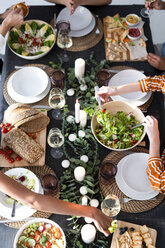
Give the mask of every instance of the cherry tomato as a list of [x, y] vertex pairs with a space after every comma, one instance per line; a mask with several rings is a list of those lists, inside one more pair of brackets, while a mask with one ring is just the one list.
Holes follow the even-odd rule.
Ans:
[[115, 138], [114, 143], [117, 143], [118, 141], [118, 139], [116, 139]]
[[8, 131], [6, 127], [3, 127], [2, 129], [2, 133], [7, 133]]
[[35, 233], [35, 238], [34, 238], [36, 242], [40, 241], [41, 237], [40, 232], [37, 230]]
[[19, 161], [23, 159], [19, 156], [17, 156], [16, 159], [18, 161]]
[[40, 244], [36, 244], [35, 247], [36, 248], [42, 248], [44, 247]]
[[102, 113], [105, 113], [106, 111], [106, 109], [102, 109]]
[[5, 125], [6, 127], [10, 127], [12, 125], [10, 123], [6, 123]]
[[9, 156], [5, 156], [5, 159], [8, 160], [12, 158], [8, 155]]
[[10, 158], [9, 161], [9, 163], [14, 163], [14, 159], [12, 158]]
[[28, 243], [24, 243], [25, 246], [29, 248], [30, 248], [30, 245]]
[[52, 245], [49, 241], [46, 241], [46, 248], [50, 248]]
[[7, 151], [9, 155], [13, 154], [13, 150], [7, 150]]
[[10, 128], [9, 126], [7, 130], [9, 131], [13, 129], [14, 128], [10, 126]]
[[0, 126], [0, 128], [3, 128], [5, 126], [4, 123], [1, 123]]

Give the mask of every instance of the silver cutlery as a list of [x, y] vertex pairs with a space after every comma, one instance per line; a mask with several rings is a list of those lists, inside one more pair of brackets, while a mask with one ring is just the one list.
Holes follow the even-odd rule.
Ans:
[[[95, 34], [96, 32], [96, 35], [99, 35], [100, 33], [100, 31], [97, 27]], [[99, 18], [98, 14], [97, 16], [96, 14], [96, 19], [98, 20]], [[98, 21], [97, 21], [97, 22], [98, 22]]]
[[138, 127], [143, 125], [145, 123], [141, 122], [143, 123], [140, 123], [130, 128], [130, 130], [132, 130]]
[[35, 105], [30, 108], [39, 109], [52, 109], [50, 106], [46, 105]]
[[15, 212], [16, 206], [16, 202], [15, 198], [13, 204], [12, 208], [11, 217], [15, 217]]
[[[114, 70], [116, 69], [112, 70], [114, 69], [109, 69], [108, 72], [114, 73], [118, 73], [122, 71], [123, 70]], [[138, 70], [142, 73], [144, 73], [144, 71], [140, 70]]]
[[[101, 111], [102, 108], [101, 104], [101, 100], [100, 96], [97, 96], [99, 107]], [[95, 86], [95, 92], [98, 92], [99, 91], [99, 87], [97, 86]]]
[[[124, 203], [124, 204], [128, 203], [128, 202], [133, 200], [136, 201], [138, 200], [131, 198], [119, 198], [120, 202], [120, 203]], [[158, 199], [155, 197], [147, 200], [154, 200], [154, 201]]]
[[57, 15], [58, 14], [54, 13], [54, 30], [56, 34], [57, 32], [57, 28], [56, 23]]
[[[44, 66], [34, 66], [40, 68], [44, 70], [48, 68], [50, 66], [46, 65], [42, 65]], [[14, 68], [16, 69], [20, 69], [25, 67], [26, 65], [22, 66], [19, 66], [15, 65]], [[29, 65], [27, 65], [27, 66], [28, 66]]]
[[0, 224], [3, 223], [8, 223], [20, 221], [27, 221], [35, 219], [37, 217], [28, 217], [30, 218], [20, 219], [22, 220], [18, 219], [20, 220], [12, 219], [4, 219], [0, 220]]

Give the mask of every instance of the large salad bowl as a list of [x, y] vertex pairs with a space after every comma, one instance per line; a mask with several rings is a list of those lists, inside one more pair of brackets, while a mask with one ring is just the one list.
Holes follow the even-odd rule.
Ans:
[[[102, 105], [102, 110], [103, 112], [107, 110], [111, 116], [116, 116], [118, 112], [122, 112], [129, 116], [134, 116], [136, 121], [140, 122], [139, 123], [143, 122], [143, 121], [145, 117], [141, 110], [135, 106], [121, 101], [111, 101]], [[141, 134], [136, 141], [137, 142], [132, 142], [130, 147], [122, 148], [114, 148], [116, 147], [112, 145], [108, 145], [98, 137], [98, 131], [97, 129], [100, 125], [97, 118], [98, 109], [94, 114], [92, 118], [91, 127], [93, 134], [97, 141], [102, 145], [107, 148], [111, 150], [118, 151], [125, 151], [133, 148], [139, 144], [143, 139], [146, 133], [145, 130], [145, 128], [141, 127]], [[131, 129], [127, 131], [127, 137], [135, 136], [134, 135], [135, 131], [132, 131]], [[112, 133], [112, 135], [114, 138], [114, 142], [116, 142], [117, 144], [118, 141], [125, 142], [118, 139], [114, 133], [114, 137]], [[113, 132], [111, 125], [109, 128], [110, 132]], [[102, 126], [106, 125], [106, 123], [103, 123]], [[123, 125], [125, 125], [126, 124], [121, 124], [121, 129]]]
[[[13, 248], [34, 247], [38, 247], [42, 248], [47, 247], [55, 247], [66, 248], [66, 240], [65, 235], [61, 227], [55, 222], [51, 220], [43, 218], [36, 218], [33, 220], [29, 221], [20, 228], [17, 233], [14, 240]], [[23, 244], [25, 243], [26, 245]]]
[[43, 21], [39, 20], [26, 20], [28, 21], [24, 21], [21, 25], [18, 25], [12, 28], [9, 34], [8, 39], [8, 43], [9, 47], [13, 53], [22, 58], [29, 60], [33, 60], [38, 59], [44, 56], [51, 50], [55, 43], [56, 37], [55, 33], [51, 25]]

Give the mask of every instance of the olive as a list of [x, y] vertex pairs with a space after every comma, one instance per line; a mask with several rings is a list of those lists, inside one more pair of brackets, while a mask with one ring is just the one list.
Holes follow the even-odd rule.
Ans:
[[135, 230], [132, 226], [129, 230], [132, 232]]

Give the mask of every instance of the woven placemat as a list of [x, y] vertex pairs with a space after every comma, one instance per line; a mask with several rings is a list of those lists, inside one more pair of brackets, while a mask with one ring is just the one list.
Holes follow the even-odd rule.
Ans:
[[[4, 87], [3, 89], [4, 97], [6, 101], [9, 105], [16, 103], [16, 101], [12, 99], [8, 93], [7, 89], [7, 85], [8, 81], [10, 78], [18, 69], [15, 70], [9, 75], [5, 81]], [[36, 102], [38, 103], [28, 104], [30, 106], [37, 105], [35, 104], [40, 105], [48, 105], [48, 96], [50, 94], [47, 94], [47, 96], [42, 99], [43, 100]], [[47, 65], [45, 69], [42, 69], [48, 74], [46, 75], [50, 76], [54, 69], [48, 66]], [[44, 64], [29, 64], [22, 67], [27, 67], [36, 66], [40, 67], [45, 66]], [[52, 88], [52, 85], [51, 86]]]
[[[137, 107], [142, 111], [146, 112], [151, 103], [153, 99], [154, 93], [152, 93], [152, 94], [148, 101], [142, 105], [140, 106]], [[131, 67], [125, 66], [114, 66], [109, 69], [116, 70], [120, 70], [120, 71], [128, 69], [132, 69], [136, 70], [136, 69]], [[111, 77], [113, 77], [115, 74], [116, 73], [111, 73]], [[110, 101], [114, 101], [111, 99], [110, 97]]]
[[[97, 44], [99, 43], [103, 36], [103, 24], [100, 18], [99, 18], [94, 15], [93, 15], [95, 19], [96, 23], [96, 24], [93, 30], [88, 34], [84, 36], [80, 37], [72, 37], [72, 39], [73, 45], [69, 48], [65, 50], [76, 52], [79, 51], [83, 51], [93, 47]], [[53, 27], [54, 25], [54, 20], [52, 19], [50, 23]], [[97, 35], [96, 32], [97, 28], [99, 31], [99, 33]]]
[[[30, 170], [41, 180], [44, 175], [49, 174], [53, 174], [55, 175], [54, 171], [49, 167], [45, 165], [42, 167], [36, 167], [32, 166], [27, 168]], [[9, 227], [18, 229], [19, 228], [23, 226], [27, 221], [18, 221], [14, 222], [9, 222], [4, 224]], [[49, 218], [51, 215], [51, 213], [44, 212], [40, 211], [36, 211], [32, 216], [32, 217], [41, 218]], [[60, 187], [58, 183], [57, 189], [53, 192], [52, 196], [56, 198], [59, 198], [60, 191]], [[4, 172], [8, 170], [12, 168], [5, 168], [0, 171]], [[3, 219], [5, 218], [0, 216], [0, 220]]]
[[[152, 209], [159, 205], [164, 199], [164, 196], [160, 194], [157, 196], [157, 200], [151, 201], [153, 200], [145, 200], [143, 201], [133, 200], [125, 204], [121, 204], [121, 210], [125, 212], [132, 213], [139, 213], [147, 211]], [[109, 183], [103, 179], [100, 175], [100, 170], [99, 173], [99, 183], [101, 191], [105, 198], [108, 194], [114, 194], [118, 196], [120, 198], [128, 197], [121, 191], [120, 190], [117, 185], [115, 180], [115, 178], [113, 182]], [[103, 162], [107, 161], [111, 161], [113, 163], [117, 166], [117, 165], [122, 158], [130, 154], [130, 152], [129, 151], [121, 152], [116, 152], [112, 151], [103, 161]], [[131, 150], [131, 151], [136, 152], [148, 153], [148, 151], [146, 148], [136, 147]]]

